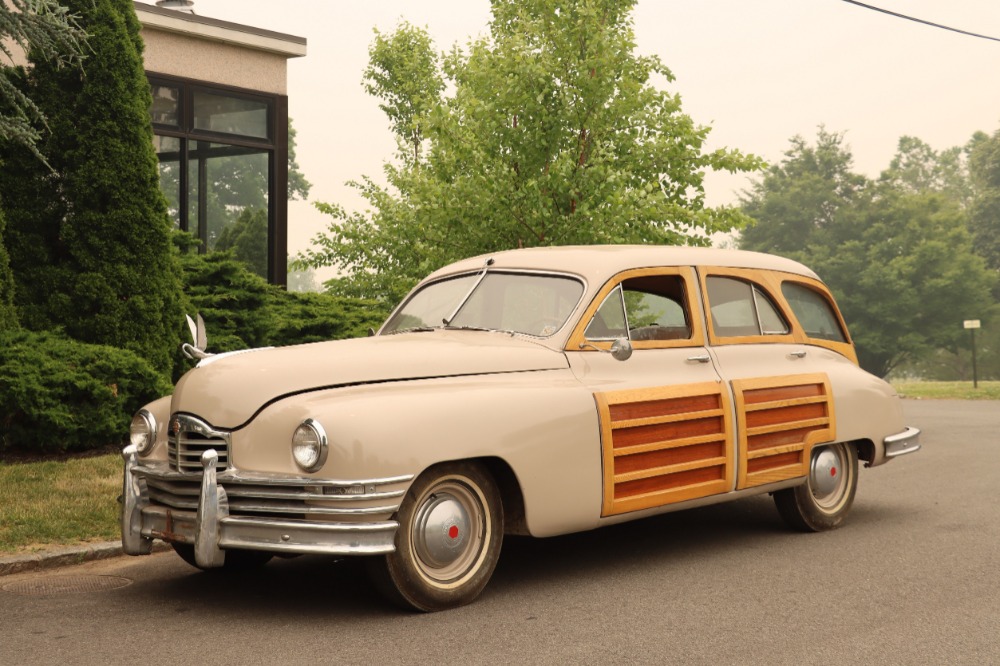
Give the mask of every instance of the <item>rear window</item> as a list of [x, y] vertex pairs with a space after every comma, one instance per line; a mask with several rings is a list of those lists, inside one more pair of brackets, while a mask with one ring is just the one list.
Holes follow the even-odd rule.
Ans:
[[795, 282], [783, 282], [782, 287], [782, 292], [797, 319], [809, 337], [819, 339], [837, 342], [847, 342], [846, 336], [840, 325], [839, 320], [832, 306], [824, 295], [809, 287]]

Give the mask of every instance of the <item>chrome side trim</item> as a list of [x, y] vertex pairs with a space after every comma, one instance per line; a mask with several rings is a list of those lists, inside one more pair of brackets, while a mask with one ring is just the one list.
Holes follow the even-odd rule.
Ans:
[[918, 451], [921, 447], [919, 440], [920, 430], [913, 427], [906, 427], [905, 431], [886, 437], [883, 441], [885, 453], [885, 457], [889, 459]]

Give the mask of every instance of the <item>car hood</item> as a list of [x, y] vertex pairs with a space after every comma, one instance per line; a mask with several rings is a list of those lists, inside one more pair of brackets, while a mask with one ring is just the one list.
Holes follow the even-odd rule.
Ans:
[[350, 385], [483, 374], [561, 369], [569, 367], [565, 356], [534, 341], [496, 332], [436, 330], [249, 351], [209, 358], [183, 376], [175, 388], [171, 410], [200, 416], [216, 428], [235, 429], [245, 424], [268, 403], [298, 393]]

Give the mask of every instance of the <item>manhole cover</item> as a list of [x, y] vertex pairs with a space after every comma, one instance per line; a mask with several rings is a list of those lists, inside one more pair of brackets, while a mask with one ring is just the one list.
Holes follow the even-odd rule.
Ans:
[[63, 594], [98, 592], [120, 588], [132, 583], [131, 579], [115, 576], [91, 575], [72, 575], [70, 576], [49, 576], [13, 582], [3, 586], [2, 590], [16, 594], [35, 596], [49, 596]]

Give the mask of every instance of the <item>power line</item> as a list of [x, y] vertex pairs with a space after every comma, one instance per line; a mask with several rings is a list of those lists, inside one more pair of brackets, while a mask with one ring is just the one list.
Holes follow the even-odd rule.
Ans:
[[910, 16], [888, 10], [853, 0], [843, 0], [844, 2], [875, 11], [896, 17], [912, 21], [926, 25], [974, 37], [1000, 42], [1000, 38], [990, 36], [971, 32], [955, 28]]

